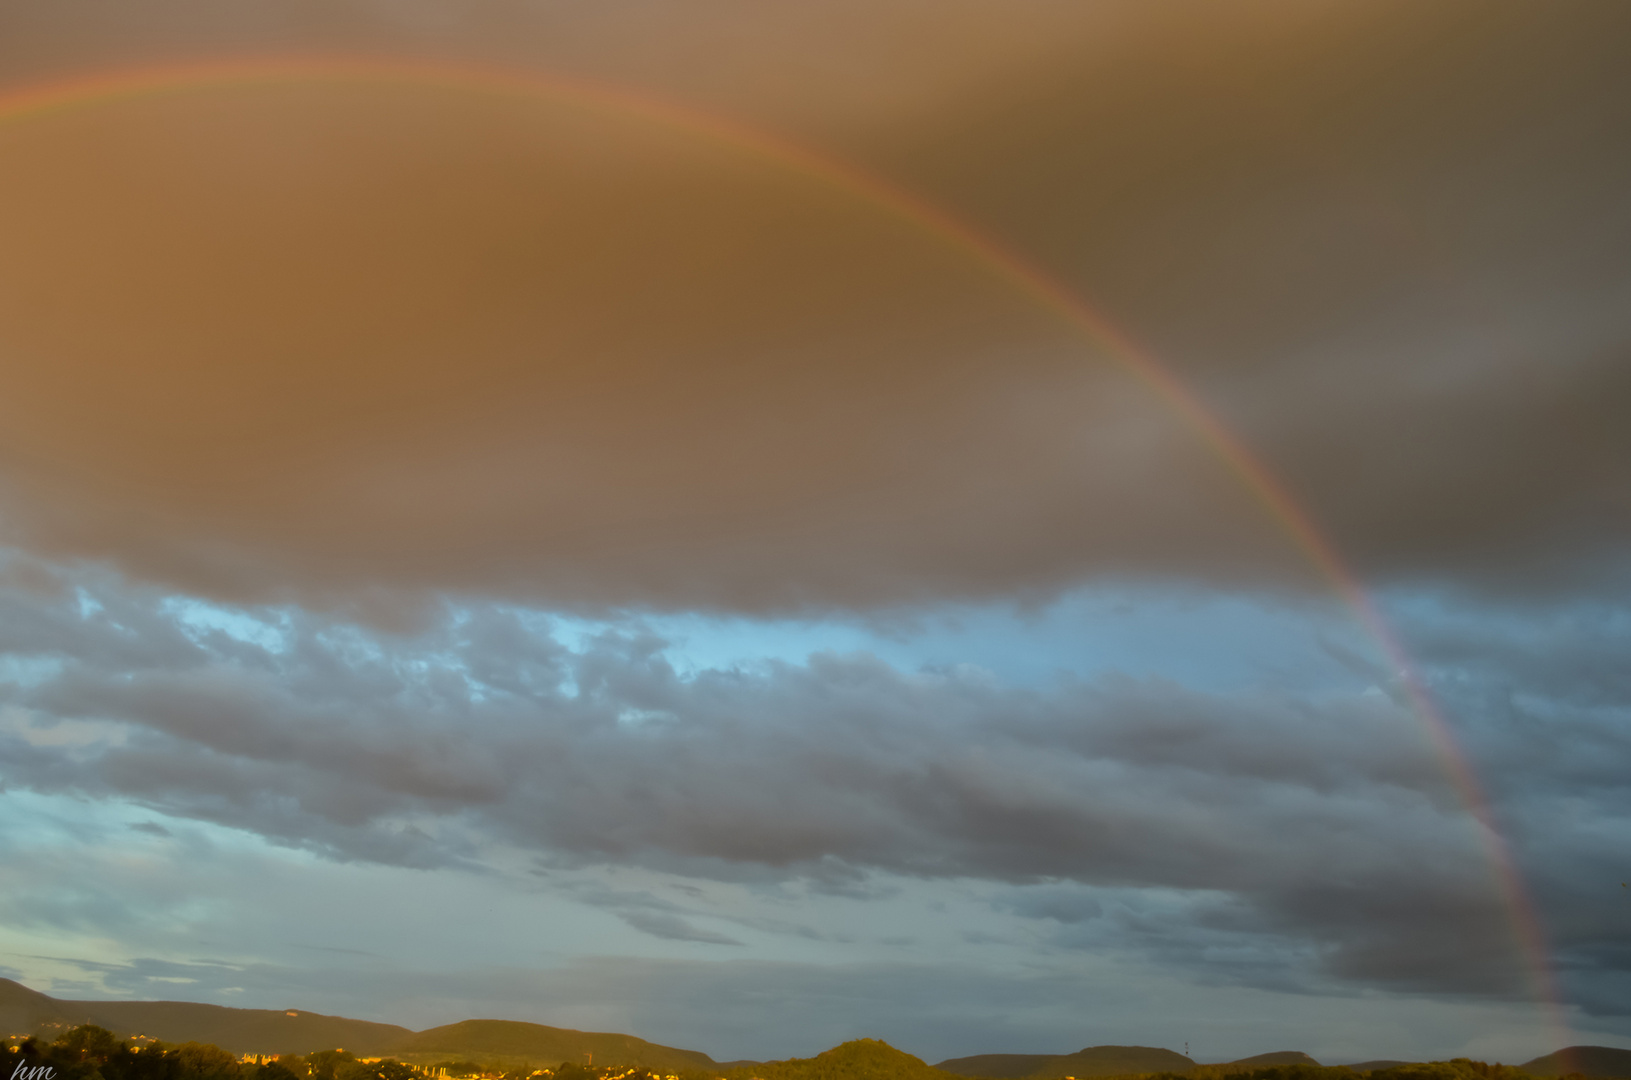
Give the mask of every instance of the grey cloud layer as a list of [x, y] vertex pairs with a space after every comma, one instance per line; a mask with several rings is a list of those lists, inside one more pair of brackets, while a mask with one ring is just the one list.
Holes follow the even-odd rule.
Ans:
[[[1526, 981], [1485, 852], [1415, 720], [1380, 692], [1306, 699], [1276, 693], [1202, 694], [1162, 680], [1105, 679], [1029, 692], [954, 673], [903, 673], [863, 654], [678, 676], [657, 638], [630, 627], [569, 650], [521, 612], [483, 608], [448, 616], [419, 636], [390, 636], [285, 610], [273, 649], [181, 624], [153, 595], [105, 585], [88, 595], [9, 593], [0, 627], [8, 652], [35, 660], [34, 675], [5, 687], [7, 784], [123, 801], [231, 826], [343, 860], [479, 869], [493, 843], [532, 852], [542, 866], [639, 865], [692, 876], [768, 884], [798, 880], [843, 892], [876, 875], [1003, 882], [1017, 890], [1004, 909], [1056, 926], [1061, 948], [1130, 944], [1184, 966], [1211, 952], [1237, 961], [1200, 966], [1213, 977], [1270, 985], [1327, 980], [1422, 992], [1521, 993]], [[1468, 736], [1493, 769], [1497, 816], [1509, 822], [1524, 861], [1561, 882], [1604, 855], [1625, 800], [1604, 781], [1561, 798], [1556, 783], [1504, 756], [1550, 738], [1545, 728], [1479, 712]], [[1622, 965], [1588, 896], [1551, 889], [1561, 946], [1583, 973], [1582, 995], [1604, 1010]], [[691, 923], [683, 907], [607, 893], [603, 905], [642, 931], [678, 940], [734, 942]], [[1590, 728], [1599, 763], [1626, 760], [1624, 730], [1583, 710], [1565, 722]], [[1585, 798], [1600, 822], [1557, 828], [1570, 798]], [[1103, 890], [1168, 890], [1181, 900], [1106, 902]]]

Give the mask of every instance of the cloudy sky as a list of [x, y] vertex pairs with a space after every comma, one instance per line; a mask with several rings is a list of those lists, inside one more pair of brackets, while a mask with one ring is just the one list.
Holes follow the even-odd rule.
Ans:
[[[1218, 1060], [1295, 1047], [1327, 1061], [1463, 1055], [1518, 1062], [1571, 1042], [1631, 1047], [1631, 398], [1631, 7], [1614, 2], [850, 2], [443, 0], [3, 0], [0, 31], [0, 973], [63, 997], [157, 997], [329, 1012], [423, 1027], [479, 1015], [623, 1032], [728, 1058], [799, 1056], [868, 1035], [928, 1058], [1142, 1043]], [[1367, 623], [1295, 522], [1308, 522], [1390, 628]]]

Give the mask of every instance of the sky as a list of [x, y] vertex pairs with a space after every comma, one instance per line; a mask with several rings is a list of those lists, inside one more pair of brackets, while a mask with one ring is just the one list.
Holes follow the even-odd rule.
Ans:
[[626, 1033], [728, 1059], [803, 1056], [864, 1036], [926, 1058], [1148, 1044], [1213, 1061], [1297, 1048], [1327, 1063], [1462, 1056], [1518, 1063], [1570, 1043], [1631, 1047], [1631, 201], [1631, 8], [1617, 2], [916, 2], [262, 0], [0, 2], [0, 973], [61, 998], [165, 998], [324, 1012], [422, 1027], [485, 1016]]

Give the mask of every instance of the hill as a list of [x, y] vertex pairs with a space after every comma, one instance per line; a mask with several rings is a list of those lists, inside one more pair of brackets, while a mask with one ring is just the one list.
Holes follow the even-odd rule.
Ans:
[[217, 1045], [233, 1053], [304, 1053], [342, 1047], [362, 1056], [376, 1054], [413, 1033], [402, 1027], [294, 1010], [241, 1009], [189, 1002], [85, 1001], [56, 999], [0, 977], [0, 1026], [5, 1034], [54, 1034], [80, 1024], [95, 1023], [122, 1037], [143, 1034], [168, 1042], [198, 1041]]
[[411, 1034], [387, 1047], [389, 1054], [407, 1060], [458, 1058], [486, 1061], [530, 1062], [536, 1065], [553, 1065], [563, 1062], [627, 1065], [666, 1070], [716, 1069], [720, 1066], [704, 1053], [657, 1045], [625, 1034], [587, 1032], [516, 1021], [494, 1020], [469, 1020]]
[[1596, 1046], [1573, 1046], [1535, 1059], [1519, 1067], [1526, 1072], [1539, 1076], [1558, 1076], [1577, 1071], [1587, 1077], [1631, 1077], [1631, 1050]]
[[921, 1060], [878, 1040], [862, 1039], [844, 1043], [812, 1058], [766, 1062], [734, 1070], [733, 1074], [744, 1080], [750, 1075], [761, 1080], [949, 1080], [944, 1074]]
[[1228, 1068], [1252, 1069], [1265, 1068], [1282, 1065], [1307, 1065], [1320, 1066], [1319, 1062], [1306, 1053], [1298, 1051], [1278, 1051], [1260, 1054], [1226, 1063]]
[[342, 1048], [360, 1056], [380, 1055], [413, 1033], [405, 1027], [296, 1010], [241, 1009], [199, 1003], [132, 1001], [79, 1001], [66, 1003], [93, 1017], [93, 1022], [121, 1036], [144, 1034], [166, 1042], [209, 1042], [235, 1054], [310, 1053], [317, 1050]]
[[[879, 1040], [853, 1040], [811, 1058], [769, 1062], [716, 1062], [704, 1053], [650, 1043], [625, 1034], [588, 1032], [508, 1020], [470, 1020], [417, 1032], [400, 1026], [296, 1010], [247, 1009], [188, 1002], [58, 1000], [8, 979], [0, 978], [0, 1035], [40, 1034], [49, 1038], [79, 1024], [98, 1024], [120, 1037], [146, 1035], [169, 1043], [210, 1042], [234, 1054], [304, 1054], [341, 1047], [360, 1057], [391, 1056], [422, 1064], [451, 1059], [488, 1063], [550, 1065], [567, 1062], [679, 1072], [722, 1073], [737, 1080], [949, 1080], [948, 1074], [997, 1080], [1061, 1080], [1172, 1073], [1208, 1078], [1272, 1069], [1323, 1068], [1311, 1057], [1299, 1051], [1276, 1051], [1219, 1065], [1197, 1066], [1189, 1057], [1161, 1048], [1098, 1045], [1067, 1055], [989, 1054], [945, 1060], [934, 1067]], [[1594, 1078], [1631, 1080], [1631, 1049], [1576, 1045], [1531, 1061], [1518, 1068], [1535, 1077], [1557, 1077], [1575, 1071]], [[1491, 1067], [1459, 1061], [1435, 1065], [1432, 1077], [1466, 1074], [1467, 1080], [1492, 1080]], [[1372, 1060], [1345, 1067], [1357, 1073], [1380, 1072], [1412, 1064], [1398, 1060]]]
[[1044, 1066], [1029, 1075], [1040, 1080], [1070, 1076], [1079, 1077], [1101, 1077], [1145, 1073], [1169, 1072], [1182, 1073], [1194, 1068], [1195, 1062], [1186, 1056], [1167, 1049], [1129, 1046], [1098, 1046], [1050, 1059]]
[[991, 1080], [1015, 1080], [1029, 1075], [1059, 1055], [1011, 1054], [985, 1054], [945, 1060], [935, 1065], [935, 1069], [964, 1076], [987, 1078]]
[[590, 1054], [596, 1064], [672, 1070], [719, 1069], [706, 1054], [657, 1045], [628, 1035], [584, 1032], [513, 1021], [471, 1020], [418, 1032], [399, 1026], [296, 1010], [245, 1009], [198, 1003], [158, 1001], [77, 1001], [56, 999], [4, 978], [0, 981], [0, 1034], [54, 1034], [80, 1024], [96, 1023], [122, 1038], [140, 1034], [171, 1043], [194, 1041], [214, 1044], [234, 1054], [307, 1054], [318, 1050], [342, 1048], [360, 1056], [392, 1056], [421, 1061], [451, 1059], [556, 1065], [564, 1060], [583, 1063]]
[[74, 1008], [72, 1003], [59, 1001], [8, 979], [0, 978], [0, 1034], [29, 1034], [60, 1030], [92, 1021], [90, 1015]]
[[994, 1080], [1050, 1080], [1065, 1077], [1101, 1077], [1164, 1072], [1186, 1072], [1195, 1067], [1194, 1061], [1184, 1055], [1161, 1048], [1118, 1046], [1096, 1046], [1065, 1055], [992, 1054], [951, 1059], [937, 1063], [936, 1069], [965, 1076], [990, 1078]]

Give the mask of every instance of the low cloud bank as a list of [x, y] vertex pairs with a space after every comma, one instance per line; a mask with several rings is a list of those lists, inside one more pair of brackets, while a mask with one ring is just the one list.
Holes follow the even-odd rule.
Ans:
[[[539, 867], [640, 866], [696, 878], [860, 892], [875, 878], [966, 879], [1012, 887], [998, 903], [1011, 913], [1054, 926], [1061, 948], [1129, 944], [1182, 965], [1210, 953], [1212, 976], [1271, 986], [1313, 979], [1415, 992], [1523, 995], [1529, 983], [1477, 827], [1459, 804], [1415, 718], [1378, 688], [1361, 694], [1203, 693], [1163, 679], [1104, 678], [1024, 691], [971, 672], [902, 672], [864, 653], [679, 675], [659, 638], [633, 624], [567, 646], [541, 617], [506, 608], [450, 609], [422, 633], [398, 636], [290, 610], [237, 612], [230, 634], [185, 604], [104, 580], [51, 592], [11, 589], [0, 606], [0, 642], [27, 674], [4, 686], [6, 784], [137, 804], [171, 816], [216, 822], [339, 860], [479, 869], [494, 843], [531, 852]], [[1480, 709], [1464, 731], [1525, 864], [1539, 879], [1560, 950], [1590, 1007], [1619, 1012], [1602, 989], [1623, 977], [1604, 912], [1566, 882], [1599, 857], [1627, 807], [1611, 777], [1631, 753], [1612, 716], [1538, 695], [1548, 684], [1537, 676], [1512, 692], [1505, 715]], [[627, 902], [607, 905], [647, 934], [729, 946], [735, 938], [693, 926], [680, 912]], [[1558, 724], [1597, 749], [1588, 759], [1547, 757]], [[1099, 890], [1143, 890], [1170, 898], [1106, 905]], [[1426, 658], [1450, 664], [1457, 648], [1440, 626]], [[1566, 647], [1557, 662], [1583, 662]]]

